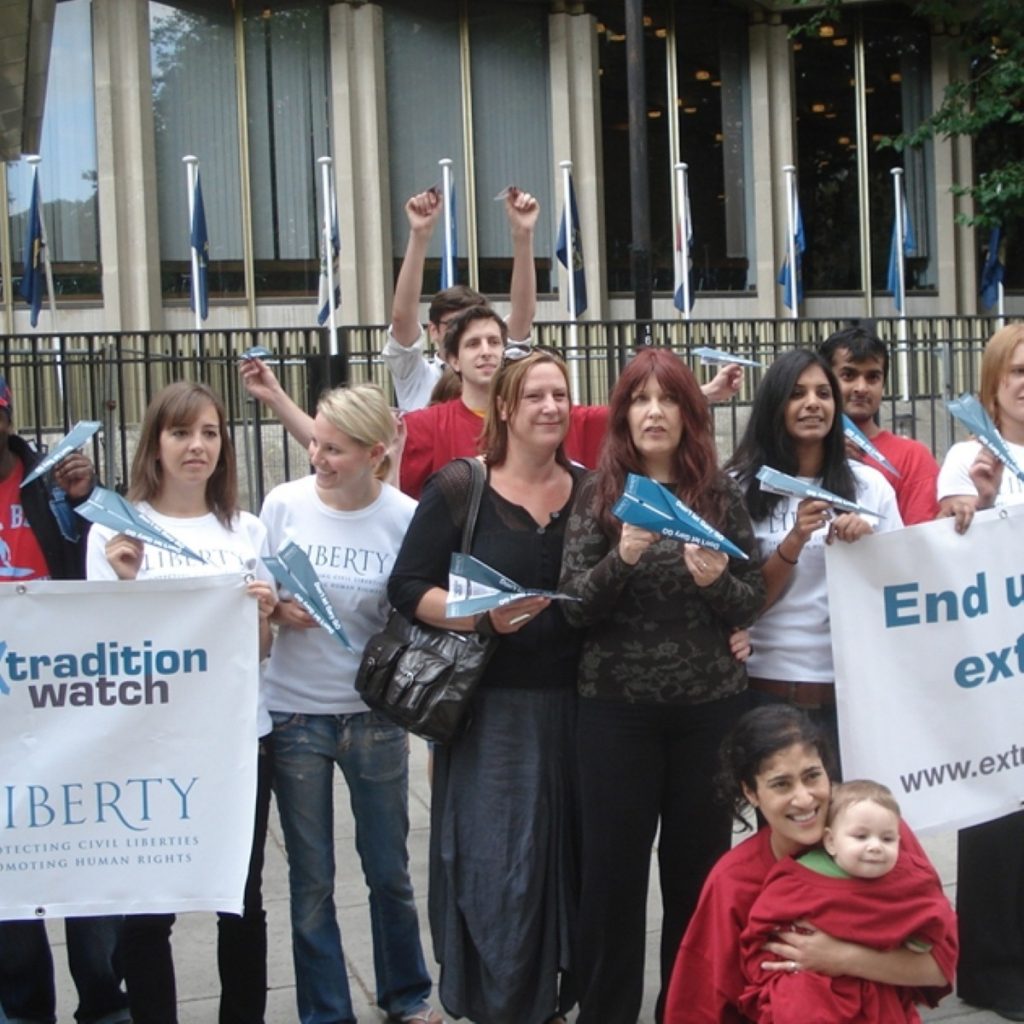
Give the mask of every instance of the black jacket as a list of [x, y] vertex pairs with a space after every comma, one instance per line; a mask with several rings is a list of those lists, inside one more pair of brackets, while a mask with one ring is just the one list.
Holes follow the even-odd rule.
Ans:
[[[75, 525], [80, 535], [76, 542], [69, 541], [63, 535], [50, 505], [52, 494], [50, 486], [45, 476], [30, 483], [21, 490], [23, 510], [43, 553], [52, 579], [83, 579], [85, 575], [86, 538], [89, 524], [82, 517], [75, 516]], [[11, 452], [22, 462], [24, 475], [28, 475], [40, 460], [40, 456], [19, 435], [11, 434], [7, 440]]]

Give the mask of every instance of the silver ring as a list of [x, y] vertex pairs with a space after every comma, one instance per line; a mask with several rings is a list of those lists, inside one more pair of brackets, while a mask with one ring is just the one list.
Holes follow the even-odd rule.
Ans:
[[799, 970], [799, 964], [795, 961], [790, 960], [787, 965], [787, 969], [789, 973], [797, 973]]

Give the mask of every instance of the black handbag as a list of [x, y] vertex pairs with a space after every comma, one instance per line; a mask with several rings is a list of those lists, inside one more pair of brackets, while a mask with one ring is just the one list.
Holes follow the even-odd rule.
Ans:
[[[367, 705], [410, 732], [437, 743], [445, 743], [457, 737], [468, 725], [470, 700], [495, 649], [499, 638], [447, 630], [410, 621], [394, 609], [383, 630], [371, 637], [366, 645], [355, 682], [356, 690]], [[469, 552], [485, 482], [484, 468], [478, 459], [465, 459], [472, 467], [472, 482], [466, 520], [463, 527], [461, 550]]]

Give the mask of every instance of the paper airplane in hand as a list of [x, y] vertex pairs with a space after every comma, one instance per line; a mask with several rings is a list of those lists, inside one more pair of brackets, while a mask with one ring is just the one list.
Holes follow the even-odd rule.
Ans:
[[178, 540], [173, 535], [137, 509], [121, 495], [111, 490], [96, 486], [86, 501], [73, 508], [75, 512], [90, 522], [107, 527], [150, 545], [193, 559], [203, 565], [207, 561]]
[[20, 485], [22, 487], [42, 476], [76, 451], [102, 427], [101, 421], [79, 421], [66, 436], [53, 447], [40, 461], [32, 472], [25, 476]]
[[737, 356], [727, 352], [708, 347], [700, 347], [692, 350], [692, 354], [699, 357], [701, 364], [735, 364], [743, 366], [756, 367], [763, 366], [761, 362]]
[[900, 475], [898, 470], [881, 452], [847, 415], [843, 414], [842, 421], [845, 438], [870, 457], [896, 476]]
[[612, 514], [625, 523], [714, 550], [722, 551], [733, 557], [746, 560], [749, 556], [662, 485], [652, 479], [635, 474], [629, 474], [623, 494], [612, 508]]
[[464, 553], [456, 552], [451, 556], [446, 614], [449, 618], [479, 614], [525, 597], [544, 597], [554, 600], [580, 600], [570, 596], [551, 591], [526, 588], [477, 559]]
[[349, 652], [354, 650], [327, 595], [324, 587], [305, 552], [292, 541], [281, 548], [277, 555], [264, 557], [263, 561], [277, 582], [291, 593], [295, 601], [308, 612], [318, 625], [334, 636]]
[[958, 419], [975, 435], [976, 439], [1019, 478], [1024, 482], [1024, 471], [1018, 464], [988, 413], [978, 399], [969, 394], [963, 394], [958, 399], [947, 401], [946, 405], [950, 413]]
[[799, 479], [764, 465], [756, 474], [762, 490], [783, 496], [822, 501], [840, 510], [880, 518], [884, 518], [880, 513]]

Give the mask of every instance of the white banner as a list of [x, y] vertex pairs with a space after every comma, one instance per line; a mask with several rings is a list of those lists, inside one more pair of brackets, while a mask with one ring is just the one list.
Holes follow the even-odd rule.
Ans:
[[253, 831], [257, 755], [258, 609], [239, 575], [182, 580], [119, 582], [33, 582], [0, 587], [0, 919], [199, 910], [240, 911]]
[[866, 538], [854, 544], [833, 543], [827, 550], [828, 583], [844, 778], [870, 777], [889, 785], [915, 830], [958, 827], [988, 820], [1021, 808], [1024, 795], [1024, 511], [1024, 505], [979, 513], [965, 535], [957, 535], [951, 518]]

